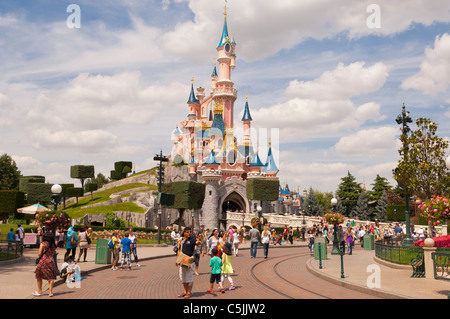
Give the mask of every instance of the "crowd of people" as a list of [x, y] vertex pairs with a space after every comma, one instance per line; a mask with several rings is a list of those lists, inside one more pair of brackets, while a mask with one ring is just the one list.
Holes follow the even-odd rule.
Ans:
[[[178, 268], [179, 277], [183, 287], [183, 292], [177, 296], [190, 299], [195, 276], [200, 276], [198, 272], [200, 261], [205, 255], [209, 257], [210, 275], [210, 285], [206, 292], [214, 293], [214, 284], [218, 285], [221, 293], [225, 293], [225, 279], [229, 282], [228, 290], [234, 290], [232, 258], [239, 256], [239, 247], [249, 239], [250, 243], [250, 258], [256, 258], [259, 242], [263, 247], [263, 258], [268, 258], [270, 245], [293, 245], [294, 241], [306, 241], [312, 254], [314, 250], [314, 242], [316, 237], [324, 237], [327, 244], [331, 244], [336, 230], [341, 251], [345, 254], [352, 255], [354, 246], [358, 242], [363, 248], [365, 234], [369, 233], [385, 244], [393, 244], [401, 242], [405, 236], [406, 230], [404, 225], [400, 223], [382, 225], [375, 221], [356, 224], [354, 220], [348, 220], [345, 225], [341, 225], [335, 230], [333, 226], [321, 221], [311, 227], [284, 227], [283, 231], [278, 234], [276, 229], [264, 224], [261, 233], [255, 225], [248, 231], [245, 227], [237, 228], [231, 225], [227, 231], [216, 229], [211, 231], [203, 226], [195, 233], [190, 227], [185, 227], [180, 233], [175, 227], [171, 234], [172, 242], [177, 256], [175, 264]], [[32, 295], [38, 296], [42, 295], [42, 282], [46, 279], [49, 283], [49, 296], [53, 296], [53, 285], [58, 275], [69, 283], [82, 280], [79, 263], [82, 258], [85, 263], [91, 242], [90, 237], [93, 230], [82, 227], [77, 234], [71, 226], [63, 237], [60, 232], [43, 232], [36, 263], [35, 276], [38, 288]], [[117, 231], [115, 231], [108, 245], [112, 253], [112, 265], [111, 270], [123, 270], [125, 264], [130, 271], [132, 268], [131, 260], [134, 256], [135, 267], [140, 267], [137, 251], [137, 237], [131, 228], [121, 239]], [[56, 249], [62, 242], [66, 251], [60, 272], [57, 267]], [[411, 232], [414, 240], [419, 240], [428, 237], [427, 229], [419, 229], [418, 232]], [[12, 239], [20, 238], [20, 231], [7, 236]], [[75, 257], [78, 249], [78, 258]]]
[[[43, 232], [36, 261], [35, 276], [37, 283], [37, 290], [32, 293], [35, 296], [42, 296], [42, 285], [44, 280], [47, 280], [49, 284], [49, 296], [53, 298], [53, 289], [54, 281], [59, 277], [64, 279], [69, 283], [77, 282], [82, 280], [80, 264], [81, 258], [83, 262], [87, 261], [88, 250], [91, 244], [91, 239], [92, 229], [83, 226], [77, 234], [72, 227], [70, 226], [66, 234], [59, 231], [53, 232], [49, 231]], [[125, 263], [131, 271], [131, 256], [133, 255], [136, 267], [141, 267], [138, 262], [137, 247], [137, 237], [131, 228], [120, 240], [117, 231], [115, 231], [111, 240], [112, 244], [112, 270], [122, 269]], [[65, 248], [64, 262], [61, 266], [61, 270], [58, 270], [56, 250], [58, 246]], [[120, 267], [117, 267], [120, 253], [122, 257]], [[78, 249], [78, 259], [76, 256]]]

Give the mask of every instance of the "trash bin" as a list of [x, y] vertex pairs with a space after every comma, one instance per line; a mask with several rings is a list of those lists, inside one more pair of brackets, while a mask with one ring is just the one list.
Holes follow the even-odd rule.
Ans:
[[363, 237], [364, 250], [374, 250], [374, 235], [372, 234], [365, 234]]
[[109, 239], [98, 239], [97, 242], [96, 247], [96, 251], [95, 264], [111, 264], [111, 251], [108, 246]]
[[326, 241], [324, 237], [315, 237], [314, 240], [314, 256], [315, 260], [319, 260], [319, 242], [320, 244], [320, 257], [322, 260], [326, 260], [327, 258], [327, 248]]

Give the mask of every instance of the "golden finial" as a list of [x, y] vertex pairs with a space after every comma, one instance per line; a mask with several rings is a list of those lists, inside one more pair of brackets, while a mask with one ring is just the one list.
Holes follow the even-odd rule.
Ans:
[[225, 0], [224, 15], [226, 18], [227, 14], [227, 0]]
[[192, 86], [194, 83], [194, 76], [192, 76], [192, 81], [191, 79]]
[[271, 148], [271, 136], [269, 139], [269, 148]]
[[248, 102], [248, 93], [246, 89], [246, 102]]
[[216, 66], [216, 58], [213, 58], [214, 62], [214, 66]]

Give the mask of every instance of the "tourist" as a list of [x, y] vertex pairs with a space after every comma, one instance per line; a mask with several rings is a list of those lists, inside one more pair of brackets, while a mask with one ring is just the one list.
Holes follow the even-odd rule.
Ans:
[[260, 238], [260, 233], [258, 229], [255, 228], [255, 225], [252, 225], [252, 228], [249, 233], [250, 234], [251, 244], [251, 248], [250, 252], [251, 254], [251, 258], [256, 258], [257, 249], [258, 241], [259, 236]]
[[222, 284], [221, 277], [221, 272], [222, 272], [221, 268], [223, 264], [222, 259], [217, 256], [218, 252], [218, 250], [216, 247], [211, 250], [212, 256], [209, 265], [211, 267], [210, 284], [210, 289], [206, 291], [213, 294], [214, 290], [214, 282], [216, 282], [219, 286], [222, 293], [225, 293], [225, 291]]
[[122, 251], [122, 256], [121, 261], [120, 270], [123, 270], [123, 265], [126, 261], [128, 266], [128, 270], [132, 270], [131, 267], [131, 256], [132, 246], [132, 242], [129, 238], [129, 233], [125, 231], [124, 237], [121, 241]]
[[354, 244], [355, 237], [353, 232], [352, 227], [348, 227], [346, 232], [345, 235], [346, 242], [347, 246], [347, 253], [350, 255], [352, 255], [352, 248]]
[[15, 234], [13, 228], [10, 228], [10, 230], [7, 234], [8, 245], [8, 249], [12, 249], [12, 244], [14, 241]]
[[64, 262], [61, 268], [61, 272], [60, 277], [66, 279], [66, 282], [70, 282], [69, 283], [78, 281], [82, 280], [80, 267], [74, 261], [74, 260], [73, 256], [69, 255], [64, 260]]
[[219, 239], [218, 235], [219, 235], [218, 229], [214, 229], [210, 237], [209, 237], [207, 242], [208, 254], [209, 255], [212, 257], [212, 249], [218, 246], [219, 243]]
[[129, 232], [129, 236], [127, 237], [131, 240], [132, 244], [132, 251], [135, 263], [136, 263], [136, 267], [140, 267], [140, 264], [138, 263], [137, 248], [137, 242], [138, 240], [136, 234], [135, 235], [133, 231], [130, 227]]
[[300, 236], [301, 232], [300, 233], [300, 229], [297, 225], [296, 232], [296, 240], [299, 241], [300, 240]]
[[293, 239], [294, 235], [292, 225], [290, 228], [289, 226], [288, 235], [288, 239], [292, 246], [293, 242]]
[[174, 227], [171, 233], [172, 244], [175, 246], [177, 244], [179, 237], [178, 239], [177, 233], [177, 229]]
[[385, 245], [394, 243], [392, 241], [393, 233], [390, 226], [391, 226], [390, 224], [386, 226], [383, 232], [384, 243]]
[[42, 284], [43, 280], [47, 280], [49, 284], [49, 297], [53, 297], [53, 289], [54, 281], [57, 277], [58, 273], [55, 262], [53, 256], [56, 249], [55, 238], [53, 232], [46, 232], [43, 237], [43, 240], [40, 245], [38, 254], [39, 260], [35, 270], [35, 277], [37, 281], [38, 290], [32, 293], [35, 296], [41, 296], [43, 292], [42, 291]]
[[287, 241], [289, 231], [287, 227], [288, 226], [285, 226], [283, 232], [283, 237], [284, 241]]
[[119, 258], [120, 251], [119, 248], [119, 244], [120, 242], [118, 238], [118, 230], [114, 231], [111, 240], [113, 245], [112, 252], [112, 265], [111, 270], [117, 270], [117, 266], [116, 268]]
[[23, 226], [22, 228], [21, 224], [18, 224], [18, 228], [17, 231], [19, 236], [19, 240], [22, 244], [23, 243], [24, 235], [25, 232]]
[[227, 232], [227, 241], [228, 239], [231, 243], [233, 240], [233, 235], [235, 231], [234, 230], [233, 226], [230, 226]]
[[224, 279], [227, 278], [230, 283], [231, 286], [230, 286], [229, 290], [234, 290], [235, 288], [232, 277], [231, 276], [234, 272], [233, 268], [231, 264], [231, 257], [232, 253], [231, 249], [232, 247], [231, 243], [226, 243], [223, 249], [222, 260], [222, 268], [221, 277], [222, 289], [223, 287]]
[[194, 258], [195, 270], [194, 274], [197, 276], [199, 276], [198, 270], [200, 257], [202, 255], [203, 251], [203, 242], [204, 244], [203, 237], [204, 237], [203, 232], [200, 232], [197, 236], [197, 244], [194, 253]]
[[81, 227], [80, 231], [78, 235], [79, 243], [80, 241], [79, 248], [80, 248], [79, 255], [77, 261], [78, 262], [79, 262], [82, 255], [84, 254], [84, 260], [82, 261], [86, 262], [87, 255], [87, 251], [89, 246], [88, 241], [88, 235], [84, 227]]
[[181, 235], [181, 239], [178, 244], [178, 248], [177, 257], [175, 264], [178, 268], [179, 277], [185, 291], [177, 297], [190, 298], [193, 285], [194, 277], [194, 262], [190, 268], [180, 265], [182, 264], [177, 264], [178, 257], [181, 252], [185, 255], [194, 259], [193, 255], [194, 255], [196, 245], [200, 245], [201, 241], [197, 241], [195, 237], [191, 235], [191, 227], [186, 227], [183, 231]]
[[[71, 252], [75, 259], [76, 253], [76, 248], [79, 243], [79, 241], [75, 232], [74, 231], [73, 226], [69, 227], [66, 237], [66, 252], [64, 258], [68, 256]], [[73, 237], [73, 241], [72, 239]]]
[[233, 237], [233, 241], [232, 241], [234, 256], [237, 257], [239, 246], [241, 242], [240, 237], [238, 233], [239, 232], [234, 232]]
[[309, 229], [311, 230], [308, 230], [307, 235], [308, 242], [308, 246], [310, 250], [310, 254], [314, 253], [313, 252], [314, 246], [314, 236], [313, 229]]
[[261, 242], [263, 245], [264, 257], [265, 259], [268, 258], [268, 253], [270, 241], [270, 233], [267, 226], [265, 226], [262, 235]]

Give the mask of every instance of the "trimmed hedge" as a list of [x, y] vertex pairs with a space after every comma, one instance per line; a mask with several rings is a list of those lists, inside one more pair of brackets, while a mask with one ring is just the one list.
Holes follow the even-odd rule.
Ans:
[[74, 188], [74, 184], [60, 184], [61, 188], [62, 186], [61, 197], [65, 198], [66, 197], [70, 197], [67, 192], [68, 192], [69, 187], [70, 188]]
[[38, 203], [38, 202], [42, 204], [44, 203], [51, 202], [52, 198], [52, 195], [51, 188], [54, 184], [42, 183], [28, 183], [28, 185], [27, 200], [30, 205]]
[[95, 177], [95, 173], [94, 166], [92, 165], [75, 165], [70, 167], [70, 174], [71, 178], [83, 179], [88, 178], [93, 178]]
[[127, 177], [127, 174], [132, 172], [132, 162], [130, 161], [120, 161], [114, 163], [114, 167], [115, 169], [110, 172], [110, 178], [113, 180], [119, 180]]
[[202, 207], [205, 196], [205, 190], [206, 186], [205, 184], [191, 181], [180, 181], [176, 182], [163, 183], [162, 187], [162, 193], [175, 194], [174, 205], [170, 206], [162, 205], [163, 207], [179, 209], [201, 209]]
[[66, 193], [67, 197], [80, 197], [84, 196], [84, 193], [83, 188], [75, 187], [69, 187]]
[[98, 185], [93, 183], [87, 183], [85, 186], [85, 192], [92, 192], [97, 190], [98, 189]]
[[274, 201], [278, 200], [279, 196], [279, 179], [268, 179], [253, 178], [247, 179], [246, 186], [246, 191], [248, 200], [270, 201]]
[[24, 206], [25, 199], [24, 198], [24, 193], [23, 191], [11, 190], [3, 190], [5, 191], [0, 191], [0, 213], [11, 215], [15, 214], [16, 213], [18, 208], [20, 208]]
[[45, 177], [43, 176], [22, 176], [24, 177], [20, 177], [19, 184], [19, 190], [25, 193], [28, 193], [28, 184], [31, 183], [45, 183]]

